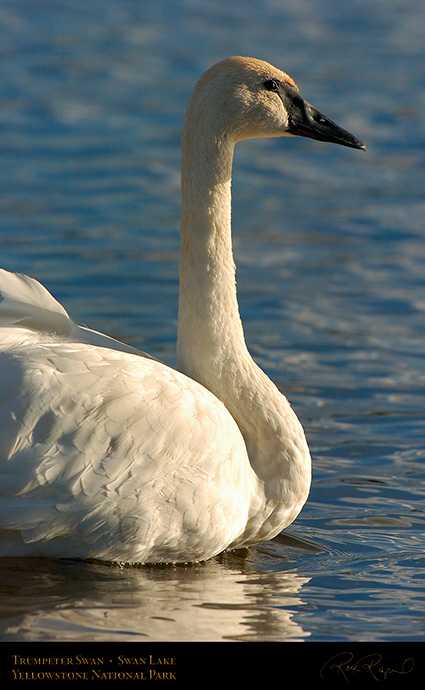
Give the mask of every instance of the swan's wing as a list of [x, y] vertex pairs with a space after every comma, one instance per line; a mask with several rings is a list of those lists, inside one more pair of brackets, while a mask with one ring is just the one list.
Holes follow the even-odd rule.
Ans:
[[42, 333], [55, 334], [59, 336], [70, 338], [74, 341], [87, 343], [134, 354], [149, 357], [151, 356], [111, 337], [84, 326], [77, 325], [70, 317], [65, 309], [51, 294], [44, 286], [35, 279], [24, 274], [12, 273], [0, 268], [0, 328], [13, 328], [29, 329]]
[[35, 330], [41, 332], [56, 333], [62, 335], [71, 335], [73, 324], [66, 311], [38, 281], [23, 274], [12, 273], [0, 268], [0, 327], [17, 327]]
[[[251, 476], [243, 439], [233, 419], [221, 403], [199, 384], [155, 360], [83, 343], [18, 326], [10, 326], [0, 329], [0, 554], [6, 556], [33, 554], [52, 556], [88, 557], [127, 561], [193, 560], [209, 557], [227, 547], [243, 529], [247, 516]], [[52, 308], [47, 320], [43, 311], [36, 311], [40, 323], [51, 323]], [[56, 321], [67, 317], [56, 307]]]
[[0, 375], [2, 382], [0, 398], [1, 440], [0, 455], [0, 554], [13, 556], [34, 553], [39, 555], [88, 557], [127, 561], [170, 561], [206, 558], [226, 548], [240, 532], [246, 520], [248, 497], [246, 452], [240, 432], [224, 407], [207, 391], [191, 380], [155, 361], [83, 344], [47, 343], [19, 347], [0, 356]]

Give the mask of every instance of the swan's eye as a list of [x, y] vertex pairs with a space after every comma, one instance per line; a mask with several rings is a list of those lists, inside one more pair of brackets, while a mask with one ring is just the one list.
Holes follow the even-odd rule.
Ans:
[[269, 91], [277, 92], [279, 88], [279, 83], [277, 80], [273, 79], [269, 79], [264, 82], [264, 87]]

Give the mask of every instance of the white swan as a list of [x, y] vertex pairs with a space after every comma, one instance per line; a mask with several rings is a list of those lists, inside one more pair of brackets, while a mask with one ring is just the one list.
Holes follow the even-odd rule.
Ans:
[[229, 548], [244, 547], [275, 536], [295, 519], [307, 499], [311, 477], [310, 455], [302, 427], [286, 399], [253, 361], [246, 348], [237, 302], [231, 240], [230, 193], [233, 150], [237, 141], [253, 137], [301, 135], [362, 149], [364, 145], [303, 101], [293, 80], [283, 72], [258, 59], [234, 57], [213, 66], [200, 80], [189, 103], [182, 143], [182, 204], [178, 355], [178, 371], [101, 334], [75, 325], [66, 312], [38, 282], [25, 276], [1, 271], [0, 289], [0, 555], [92, 558], [123, 562], [189, 562], [207, 559]]

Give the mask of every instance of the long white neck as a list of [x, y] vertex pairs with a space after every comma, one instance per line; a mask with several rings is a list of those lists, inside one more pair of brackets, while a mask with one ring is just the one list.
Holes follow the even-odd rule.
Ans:
[[300, 492], [300, 471], [303, 479], [300, 500], [300, 508], [306, 497], [305, 487], [309, 482], [310, 460], [302, 428], [283, 395], [253, 361], [246, 347], [237, 299], [231, 232], [231, 178], [234, 142], [229, 134], [205, 136], [197, 124], [189, 120], [184, 131], [182, 145], [182, 202], [180, 284], [177, 365], [178, 369], [207, 387], [225, 404], [239, 426], [246, 442], [251, 465], [260, 480], [269, 484], [269, 494], [264, 500], [279, 503], [283, 494], [294, 492], [296, 498]]
[[178, 349], [178, 368], [205, 385], [218, 395], [217, 384], [226, 384], [224, 368], [232, 362], [240, 362], [248, 357], [238, 307], [232, 246], [231, 227], [231, 175], [233, 155], [233, 143], [227, 138], [203, 143], [201, 151], [198, 143], [184, 133], [182, 149], [182, 204]]

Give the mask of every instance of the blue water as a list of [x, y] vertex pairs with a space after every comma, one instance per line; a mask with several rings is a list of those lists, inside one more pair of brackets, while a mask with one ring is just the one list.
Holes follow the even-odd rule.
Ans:
[[152, 4], [133, 0], [2, 0], [0, 4], [0, 264], [7, 269], [26, 272], [42, 281], [77, 320], [148, 351], [174, 364], [178, 289], [179, 140], [186, 103], [197, 77], [211, 64], [230, 54], [252, 55], [269, 61], [291, 73], [307, 99], [368, 144], [368, 154], [301, 139], [252, 141], [238, 145], [234, 173], [234, 237], [240, 302], [248, 344], [254, 356], [290, 399], [306, 430], [315, 464], [310, 499], [296, 522], [274, 541], [190, 567], [121, 567], [95, 563], [7, 560], [0, 562], [0, 631], [2, 641], [409, 641], [425, 639], [425, 477], [424, 472], [425, 410], [425, 176], [425, 4], [420, 0], [353, 0], [339, 4], [332, 0], [213, 0], [158, 0]]

